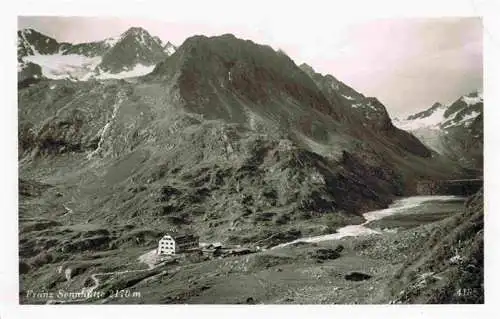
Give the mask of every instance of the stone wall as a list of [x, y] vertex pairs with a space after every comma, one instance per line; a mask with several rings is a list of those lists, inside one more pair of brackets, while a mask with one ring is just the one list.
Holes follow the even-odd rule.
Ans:
[[417, 183], [416, 191], [417, 190], [417, 195], [433, 195], [437, 193], [437, 182], [433, 181], [421, 181]]

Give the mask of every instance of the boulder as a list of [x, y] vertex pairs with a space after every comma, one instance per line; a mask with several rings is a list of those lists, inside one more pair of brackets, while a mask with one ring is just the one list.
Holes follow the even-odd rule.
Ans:
[[362, 281], [370, 279], [373, 276], [364, 273], [358, 272], [350, 272], [344, 276], [345, 279], [351, 281]]

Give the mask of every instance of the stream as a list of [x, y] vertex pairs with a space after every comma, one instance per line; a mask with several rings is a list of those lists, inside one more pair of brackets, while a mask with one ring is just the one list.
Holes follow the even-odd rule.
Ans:
[[356, 225], [350, 225], [337, 229], [336, 233], [296, 239], [290, 242], [280, 244], [271, 248], [272, 249], [278, 248], [299, 242], [307, 242], [311, 243], [324, 241], [335, 240], [350, 236], [360, 236], [374, 234], [380, 234], [381, 232], [365, 226], [368, 223], [389, 216], [396, 214], [403, 214], [414, 208], [418, 207], [429, 202], [449, 202], [461, 200], [465, 200], [465, 197], [453, 196], [412, 196], [394, 201], [388, 208], [380, 210], [371, 211], [363, 214], [363, 216], [366, 220], [364, 223]]

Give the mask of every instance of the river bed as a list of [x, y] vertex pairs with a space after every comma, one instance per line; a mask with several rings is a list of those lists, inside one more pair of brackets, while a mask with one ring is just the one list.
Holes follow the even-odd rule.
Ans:
[[[350, 236], [361, 236], [373, 234], [380, 234], [382, 231], [377, 230], [370, 228], [364, 225], [377, 220], [397, 214], [404, 214], [415, 213], [415, 209], [427, 204], [434, 202], [462, 202], [467, 198], [456, 196], [412, 196], [394, 201], [388, 208], [368, 212], [362, 215], [366, 220], [364, 223], [356, 225], [350, 225], [337, 229], [337, 233], [301, 238], [272, 247], [271, 249], [282, 247], [299, 242], [307, 242], [311, 243], [324, 241], [335, 240]], [[388, 229], [388, 232], [394, 230]]]

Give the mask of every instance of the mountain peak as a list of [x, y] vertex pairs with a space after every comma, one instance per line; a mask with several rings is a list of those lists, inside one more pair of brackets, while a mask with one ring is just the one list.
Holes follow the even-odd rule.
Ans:
[[134, 27], [130, 28], [121, 35], [119, 41], [129, 41], [129, 39], [134, 39], [140, 42], [141, 43], [143, 43], [150, 40], [158, 42], [157, 41], [149, 32], [144, 29], [140, 27]]
[[[148, 80], [167, 80], [176, 76], [180, 90], [188, 108], [198, 105], [202, 96], [211, 96], [205, 99], [204, 112], [209, 116], [221, 115], [225, 118], [235, 115], [220, 107], [221, 103], [220, 96], [230, 98], [236, 96], [253, 104], [257, 110], [274, 99], [287, 100], [292, 99], [307, 108], [309, 113], [311, 107], [338, 120], [338, 115], [335, 110], [308, 75], [301, 71], [289, 57], [275, 51], [272, 47], [255, 43], [250, 40], [240, 39], [231, 34], [225, 34], [211, 37], [201, 36], [194, 36], [186, 39], [179, 49], [181, 54], [177, 54], [157, 65]], [[220, 95], [207, 93], [214, 90], [212, 82], [217, 84]], [[239, 110], [237, 114], [242, 117], [243, 112]], [[283, 118], [281, 122], [289, 121]], [[176, 73], [176, 68], [181, 71]]]
[[316, 73], [312, 66], [309, 65], [305, 63], [302, 63], [299, 67], [302, 71], [306, 72], [308, 75], [312, 75], [312, 74]]
[[442, 115], [444, 111], [443, 109], [447, 109], [445, 108], [447, 107], [438, 102], [435, 102], [431, 107], [426, 110], [420, 112], [409, 116], [404, 120], [408, 121], [412, 121], [412, 120], [428, 118], [432, 116], [433, 116], [434, 120], [430, 121], [435, 125], [435, 121], [437, 121]]
[[18, 39], [17, 44], [18, 58], [18, 62], [21, 62], [23, 57], [44, 54], [53, 54], [57, 51], [59, 47], [59, 43], [54, 39], [39, 32], [31, 28], [25, 28], [27, 29], [18, 30]]
[[139, 65], [149, 67], [153, 66], [168, 56], [162, 46], [161, 41], [158, 37], [154, 37], [144, 29], [140, 27], [132, 27], [125, 32], [103, 56], [99, 69], [107, 73], [119, 73], [125, 71], [130, 71]]
[[33, 32], [35, 32], [37, 31], [31, 28], [24, 28], [18, 31], [24, 34], [29, 34]]
[[25, 29], [18, 30], [18, 35], [25, 37], [38, 37], [51, 38], [43, 34], [32, 28], [23, 28]]
[[157, 36], [153, 36], [153, 38], [160, 46], [164, 46], [163, 41]]
[[143, 34], [149, 34], [144, 28], [140, 27], [132, 27], [123, 33], [123, 35], [127, 35], [134, 34], [132, 35]]
[[171, 55], [177, 50], [177, 47], [173, 45], [169, 40], [163, 47], [165, 52], [170, 56]]
[[20, 33], [24, 35], [30, 36], [40, 36], [49, 37], [32, 28], [24, 28], [20, 30], [18, 30], [18, 34]]
[[245, 40], [240, 39], [229, 33], [213, 36], [198, 35], [194, 35], [187, 38], [181, 46], [187, 48], [193, 47], [197, 47], [201, 48], [202, 47], [206, 48], [211, 47], [215, 48], [224, 42], [227, 44], [232, 43], [245, 42]]
[[482, 89], [478, 89], [476, 90], [471, 92], [463, 96], [462, 99], [467, 99], [467, 98], [471, 99], [475, 99], [477, 100], [476, 103], [481, 102], [483, 98], [483, 94]]

